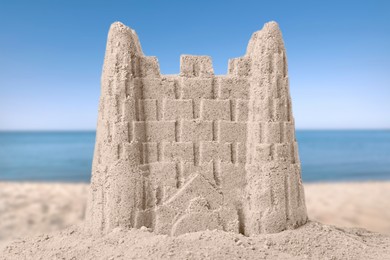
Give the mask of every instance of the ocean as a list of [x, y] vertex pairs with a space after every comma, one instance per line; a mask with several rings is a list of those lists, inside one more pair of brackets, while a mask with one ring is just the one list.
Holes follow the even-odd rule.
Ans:
[[[95, 138], [95, 132], [0, 132], [0, 180], [7, 181], [53, 181], [76, 182], [89, 182], [92, 162]], [[373, 131], [347, 130], [327, 131], [297, 130], [297, 136], [302, 167], [302, 177], [304, 182], [390, 180], [390, 131], [371, 130]]]

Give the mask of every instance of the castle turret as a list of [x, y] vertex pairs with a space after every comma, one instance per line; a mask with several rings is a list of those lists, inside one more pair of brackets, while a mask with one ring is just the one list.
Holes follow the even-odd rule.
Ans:
[[248, 138], [247, 163], [246, 168], [248, 184], [246, 188], [248, 199], [246, 210], [247, 224], [245, 231], [247, 235], [262, 233], [278, 232], [288, 228], [298, 227], [306, 222], [307, 218], [303, 190], [300, 173], [300, 162], [298, 156], [298, 149], [295, 137], [294, 120], [292, 114], [287, 68], [286, 54], [281, 32], [276, 22], [266, 23], [262, 30], [253, 34], [248, 46], [245, 57], [250, 61], [250, 91], [248, 121]]
[[150, 57], [144, 57], [137, 35], [134, 31], [120, 23], [117, 22], [111, 25], [108, 37], [105, 57], [101, 81], [101, 91], [94, 157], [93, 162], [90, 199], [87, 214], [88, 220], [93, 227], [102, 230], [108, 230], [120, 225], [133, 228], [136, 211], [140, 206], [139, 199], [142, 195], [142, 180], [138, 167], [142, 163], [141, 156], [141, 143], [133, 139], [133, 122], [138, 120], [140, 106], [139, 99], [142, 94], [140, 76], [146, 74], [160, 75], [157, 60]]

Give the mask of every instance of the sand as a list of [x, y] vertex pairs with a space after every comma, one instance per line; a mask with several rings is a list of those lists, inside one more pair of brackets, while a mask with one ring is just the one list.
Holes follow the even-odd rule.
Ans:
[[390, 234], [390, 182], [364, 182], [360, 183], [339, 183], [311, 184], [305, 185], [306, 201], [308, 214], [311, 219], [327, 224], [334, 225], [341, 227], [356, 227], [365, 228], [371, 231], [387, 234]]
[[86, 201], [88, 185], [84, 184], [44, 183], [20, 183], [14, 182], [6, 183], [0, 182], [0, 244], [6, 240], [14, 239], [23, 236], [25, 237], [42, 233], [57, 231], [78, 223], [84, 219], [85, 215]]
[[[124, 231], [117, 230], [100, 238], [90, 236], [79, 231], [79, 227], [84, 217], [87, 196], [88, 184], [31, 183], [8, 183], [0, 183], [0, 255], [0, 259], [51, 259], [73, 259], [107, 259], [136, 259], [141, 257], [143, 253], [153, 259], [172, 258], [190, 259], [213, 258], [237, 259], [239, 255], [244, 259], [272, 259], [277, 256], [283, 259], [333, 259], [358, 259], [390, 259], [390, 213], [390, 182], [383, 182], [304, 184], [309, 219], [343, 227], [358, 227], [386, 234], [386, 236], [361, 230], [343, 231], [342, 229], [311, 222], [300, 229], [271, 235], [261, 235], [253, 237], [244, 237], [240, 235], [218, 231], [207, 231], [184, 235], [175, 238], [160, 236], [138, 230]], [[72, 225], [76, 225], [65, 231], [64, 228]], [[217, 246], [224, 249], [217, 252]], [[77, 243], [81, 238], [84, 243]]]
[[3, 259], [10, 259], [390, 259], [390, 237], [376, 234], [361, 230], [345, 230], [312, 222], [309, 223], [295, 230], [290, 230], [274, 234], [265, 234], [248, 237], [239, 234], [217, 230], [209, 231], [203, 231], [176, 236], [157, 235], [140, 229], [122, 230], [118, 228], [102, 236], [91, 236], [84, 230], [73, 228], [51, 235], [45, 235], [18, 241], [5, 248]]

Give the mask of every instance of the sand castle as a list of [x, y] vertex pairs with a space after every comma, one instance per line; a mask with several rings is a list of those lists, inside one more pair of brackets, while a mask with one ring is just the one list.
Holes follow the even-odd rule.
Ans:
[[180, 75], [161, 75], [156, 57], [144, 56], [136, 32], [118, 22], [112, 25], [109, 32], [102, 77], [97, 132], [87, 219], [88, 226], [94, 231], [107, 232], [117, 227], [128, 228], [138, 228], [144, 226], [159, 234], [177, 235], [189, 232], [211, 229], [217, 229], [251, 235], [277, 232], [298, 227], [306, 222], [307, 218], [295, 132], [288, 81], [286, 55], [281, 33], [276, 22], [267, 23], [263, 29], [253, 34], [244, 56], [230, 60], [227, 75], [214, 76], [211, 58], [207, 56], [180, 56]]

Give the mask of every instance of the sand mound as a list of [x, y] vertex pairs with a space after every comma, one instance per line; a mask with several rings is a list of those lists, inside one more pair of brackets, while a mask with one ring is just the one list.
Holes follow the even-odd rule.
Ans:
[[134, 229], [126, 230], [117, 228], [103, 236], [94, 236], [85, 232], [82, 227], [75, 226], [62, 232], [16, 241], [5, 248], [4, 253], [0, 259], [390, 259], [390, 237], [374, 233], [361, 229], [341, 229], [331, 226], [324, 225], [316, 222], [311, 222], [295, 230], [284, 231], [276, 234], [265, 234], [248, 237], [235, 233], [217, 230], [189, 233], [175, 237], [154, 234], [145, 229]]

